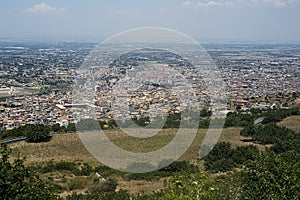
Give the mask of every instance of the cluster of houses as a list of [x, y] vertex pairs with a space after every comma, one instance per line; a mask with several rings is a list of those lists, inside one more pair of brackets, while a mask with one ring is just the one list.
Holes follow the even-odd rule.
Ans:
[[27, 124], [35, 124], [39, 123], [48, 124], [61, 124], [61, 126], [68, 126], [68, 122], [73, 122], [72, 114], [72, 110], [71, 105], [69, 108], [60, 106], [62, 105], [70, 103], [70, 92], [63, 92], [59, 90], [54, 90], [48, 95], [33, 95], [18, 97], [12, 97], [8, 98], [4, 101], [0, 102], [0, 127], [1, 131], [8, 130], [12, 129], [19, 126]]
[[[58, 124], [67, 127], [69, 123], [76, 123], [79, 117], [74, 114], [74, 106], [78, 108], [84, 107], [95, 111], [98, 119], [125, 119], [147, 117], [153, 117], [161, 115], [179, 113], [183, 110], [194, 106], [195, 102], [187, 98], [182, 102], [182, 96], [194, 96], [197, 100], [198, 109], [210, 108], [214, 111], [226, 112], [231, 109], [269, 108], [287, 105], [292, 100], [299, 98], [300, 72], [300, 58], [295, 54], [282, 52], [282, 55], [272, 56], [272, 50], [256, 52], [243, 49], [234, 50], [226, 47], [221, 51], [219, 46], [217, 50], [212, 48], [210, 52], [219, 69], [219, 78], [225, 82], [225, 88], [220, 87], [214, 82], [213, 77], [208, 76], [205, 71], [197, 71], [189, 64], [181, 59], [166, 52], [154, 52], [150, 54], [150, 58], [160, 59], [152, 70], [148, 70], [147, 74], [134, 75], [134, 80], [127, 80], [126, 85], [118, 82], [129, 73], [135, 73], [134, 69], [138, 67], [135, 58], [131, 57], [113, 67], [105, 68], [94, 67], [99, 71], [96, 83], [90, 91], [94, 92], [95, 96], [88, 94], [82, 96], [82, 102], [76, 105], [72, 103], [72, 89], [54, 89], [48, 94], [34, 94], [14, 97], [12, 89], [10, 96], [0, 101], [0, 131], [8, 130], [26, 124]], [[36, 85], [44, 85], [50, 87], [60, 84], [60, 88], [64, 88], [63, 84], [72, 85], [74, 75], [79, 79], [85, 77], [76, 70], [89, 49], [75, 47], [71, 49], [66, 48], [42, 48], [32, 49], [28, 48], [6, 49], [0, 48], [0, 55], [2, 59], [0, 63], [0, 86], [5, 89], [15, 87], [30, 87]], [[192, 89], [183, 86], [183, 81], [178, 74], [169, 72], [168, 66], [185, 76]], [[223, 106], [224, 102], [214, 104], [213, 109], [210, 97], [215, 95], [226, 101], [227, 106]], [[112, 93], [118, 83], [122, 90]], [[206, 84], [216, 84], [211, 90]], [[149, 55], [142, 54], [145, 62]], [[148, 68], [155, 63], [151, 59]], [[33, 56], [22, 56], [29, 53]]]

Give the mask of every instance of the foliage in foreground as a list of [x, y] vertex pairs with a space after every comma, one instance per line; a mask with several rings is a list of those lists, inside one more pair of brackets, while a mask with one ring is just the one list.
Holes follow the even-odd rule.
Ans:
[[27, 169], [24, 165], [22, 160], [18, 158], [10, 162], [10, 150], [5, 146], [0, 146], [0, 153], [1, 157], [0, 162], [0, 193], [1, 199], [24, 199], [28, 200], [33, 199], [31, 200], [44, 199], [57, 199], [58, 197], [53, 194], [53, 190], [49, 184], [40, 179], [38, 175], [34, 172]]
[[154, 199], [161, 200], [159, 199], [170, 200], [187, 200], [191, 199], [200, 200], [230, 199], [239, 199], [240, 195], [240, 179], [239, 175], [232, 175], [216, 177], [215, 179], [210, 179], [206, 174], [202, 173], [191, 173], [187, 171], [187, 172], [178, 173], [169, 180], [166, 184], [165, 189], [162, 190], [151, 195], [141, 195], [135, 198], [138, 200], [150, 200]]
[[[273, 123], [262, 126], [256, 127], [251, 127], [247, 126], [242, 134], [246, 134], [253, 137], [254, 141], [266, 144], [272, 144], [272, 147], [265, 152], [258, 152], [257, 147], [251, 146], [232, 148], [229, 143], [219, 143], [205, 159], [205, 166], [211, 172], [226, 171], [231, 170], [236, 167], [240, 168], [241, 172], [227, 172], [226, 175], [209, 175], [200, 172], [187, 163], [176, 163], [161, 170], [156, 172], [145, 174], [117, 174], [129, 180], [136, 179], [145, 179], [154, 180], [161, 177], [171, 176], [167, 182], [165, 188], [159, 192], [149, 195], [132, 196], [126, 191], [116, 191], [117, 182], [112, 182], [107, 186], [98, 186], [91, 190], [85, 194], [78, 194], [74, 193], [66, 197], [70, 200], [77, 199], [137, 199], [141, 200], [146, 199], [300, 199], [300, 143], [299, 134], [288, 129], [280, 127]], [[9, 159], [9, 152], [7, 148], [1, 148], [0, 179], [0, 196], [4, 199], [55, 199], [54, 191], [49, 184], [41, 180], [36, 173], [24, 167], [22, 160], [18, 159], [11, 161]], [[70, 171], [75, 174], [81, 176], [85, 176], [95, 172], [100, 172], [104, 177], [108, 177], [116, 172], [104, 166], [93, 168], [86, 164], [80, 165], [80, 167], [74, 163], [63, 161], [59, 163], [49, 163], [45, 166], [40, 168], [40, 173], [45, 173], [57, 171]], [[77, 188], [79, 186], [75, 184], [70, 186]]]
[[108, 200], [125, 200], [130, 199], [130, 196], [128, 192], [124, 190], [121, 190], [117, 192], [114, 191], [104, 192], [100, 190], [97, 189], [90, 192], [91, 193], [83, 194], [78, 194], [74, 193], [66, 197], [67, 200], [91, 200], [95, 199]]
[[272, 152], [268, 152], [265, 154], [261, 153], [259, 157], [255, 160], [247, 165], [248, 170], [244, 173], [243, 180], [243, 198], [246, 199], [287, 199], [291, 200], [300, 198], [300, 161], [300, 156], [299, 152], [291, 151], [280, 154], [276, 154]]

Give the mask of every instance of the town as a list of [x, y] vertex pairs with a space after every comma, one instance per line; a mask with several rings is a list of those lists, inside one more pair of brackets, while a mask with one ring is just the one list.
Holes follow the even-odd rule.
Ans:
[[[107, 67], [98, 66], [96, 73], [99, 77], [92, 89], [95, 94], [88, 102], [79, 104], [74, 104], [72, 96], [74, 80], [82, 75], [77, 72], [83, 61], [96, 44], [92, 43], [39, 43], [31, 44], [24, 42], [18, 43], [6, 42], [0, 44], [0, 95], [1, 99], [0, 106], [0, 125], [1, 131], [9, 130], [25, 124], [59, 124], [66, 127], [70, 123], [75, 123], [79, 120], [74, 114], [74, 106], [91, 107], [96, 111], [98, 120], [113, 119], [126, 119], [146, 117], [153, 118], [164, 114], [168, 115], [181, 112], [191, 106], [194, 102], [180, 102], [180, 96], [170, 89], [182, 81], [178, 76], [172, 76], [169, 71], [164, 70], [164, 74], [160, 73], [159, 69], [175, 69], [186, 77], [191, 84], [196, 97], [201, 109], [212, 109], [210, 97], [212, 91], [208, 91], [202, 77], [197, 74], [189, 62], [172, 53], [160, 51], [149, 51], [128, 56], [116, 61]], [[227, 96], [226, 107], [214, 107], [212, 111], [219, 111], [227, 113], [231, 110], [241, 109], [245, 110], [253, 108], [267, 109], [274, 108], [285, 108], [299, 104], [300, 46], [292, 44], [203, 44], [220, 72], [221, 78], [225, 83], [226, 90], [221, 92]], [[137, 87], [130, 80], [128, 85], [122, 84], [122, 91], [112, 94], [112, 89], [117, 85], [119, 80], [131, 73], [135, 75], [133, 80], [144, 85]], [[135, 71], [141, 64], [156, 68], [146, 76], [136, 75]], [[120, 98], [119, 103], [115, 103], [116, 98]], [[176, 89], [183, 94], [184, 90]], [[122, 108], [128, 108], [123, 113]]]

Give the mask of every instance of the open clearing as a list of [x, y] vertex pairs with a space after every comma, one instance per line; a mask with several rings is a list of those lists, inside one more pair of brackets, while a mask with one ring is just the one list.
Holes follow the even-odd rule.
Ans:
[[[51, 161], [81, 161], [96, 164], [100, 163], [86, 150], [79, 137], [75, 132], [71, 134], [54, 134], [52, 139], [50, 142], [40, 143], [30, 143], [22, 142], [9, 145], [14, 149], [18, 150], [22, 156], [26, 158], [25, 164], [29, 165]], [[105, 131], [106, 135], [110, 138], [110, 140], [118, 146], [126, 150], [134, 152], [147, 152], [159, 149], [169, 143], [173, 138], [176, 133], [177, 129], [164, 129], [157, 135], [153, 137], [145, 139], [139, 139], [127, 135], [120, 130], [113, 130]], [[247, 138], [240, 136], [240, 128], [228, 128], [223, 130], [219, 141], [224, 141], [232, 143], [233, 146], [241, 146], [253, 144], [254, 143], [242, 141]], [[181, 156], [180, 160], [187, 160], [191, 161], [198, 158], [198, 154], [203, 140], [207, 131], [203, 129], [199, 129], [197, 134], [193, 142], [186, 152]], [[255, 144], [260, 150], [264, 150], [264, 145]]]
[[[20, 153], [20, 156], [25, 157], [25, 165], [33, 165], [42, 164], [48, 161], [58, 162], [63, 160], [66, 161], [77, 161], [89, 163], [93, 165], [102, 164], [94, 158], [85, 148], [80, 139], [78, 134], [74, 133], [70, 134], [54, 134], [52, 139], [50, 142], [40, 143], [30, 143], [22, 142], [9, 145], [15, 150]], [[120, 130], [113, 130], [105, 131], [106, 134], [111, 141], [118, 146], [129, 151], [136, 152], [147, 152], [159, 149], [169, 143], [178, 131], [175, 129], [164, 129], [152, 138], [142, 139], [135, 138], [127, 135]], [[125, 180], [121, 177], [116, 177], [119, 183], [118, 188], [127, 190], [132, 194], [148, 194], [161, 189], [164, 187], [164, 180], [167, 178], [163, 178], [154, 181], [136, 180]], [[185, 153], [181, 156], [179, 160], [187, 160], [199, 166], [200, 170], [204, 170], [203, 161], [199, 161], [198, 156], [201, 146], [207, 130], [199, 129], [193, 142]], [[219, 142], [222, 141], [230, 142], [234, 146], [241, 146], [253, 144], [250, 142], [245, 142], [242, 140], [249, 139], [239, 135], [241, 128], [225, 128], [222, 132]], [[264, 145], [255, 144], [261, 151], [265, 149]], [[76, 191], [80, 193], [85, 193], [86, 188]], [[64, 196], [71, 193], [70, 191], [66, 191], [60, 196]], [[44, 174], [45, 178], [53, 175]]]
[[297, 132], [300, 132], [300, 116], [291, 116], [285, 119], [281, 122], [278, 123], [278, 125], [284, 126]]

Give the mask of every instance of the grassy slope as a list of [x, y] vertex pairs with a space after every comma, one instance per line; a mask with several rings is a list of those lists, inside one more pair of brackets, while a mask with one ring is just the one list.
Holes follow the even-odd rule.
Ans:
[[[80, 161], [98, 165], [100, 164], [85, 148], [81, 142], [77, 134], [55, 134], [50, 142], [44, 143], [36, 143], [38, 144], [22, 142], [11, 145], [11, 147], [17, 150], [21, 153], [21, 156], [25, 156], [26, 160], [25, 164], [29, 165], [33, 165], [51, 160], [55, 162], [63, 160], [72, 161]], [[106, 131], [106, 135], [117, 145], [127, 150], [135, 152], [148, 152], [162, 147], [170, 142], [176, 133], [176, 129], [166, 129], [168, 130], [163, 130], [155, 137], [148, 139], [137, 139], [129, 136], [123, 133], [119, 130], [114, 130]], [[133, 180], [130, 181], [124, 180], [120, 177], [117, 177], [119, 184], [118, 188], [127, 190], [134, 194], [141, 194], [153, 192], [163, 188], [164, 178], [153, 182], [141, 180], [137, 181]], [[197, 134], [192, 144], [186, 152], [181, 156], [180, 160], [187, 160], [193, 163], [198, 164], [201, 170], [204, 169], [202, 161], [197, 160], [199, 151], [207, 130], [200, 129]], [[219, 141], [231, 142], [233, 146], [248, 145], [252, 143], [242, 141], [245, 137], [240, 136], [240, 128], [228, 128], [223, 130], [222, 134]], [[259, 149], [263, 150], [265, 146], [261, 145], [255, 144]], [[76, 191], [84, 193], [85, 189], [81, 190]], [[62, 196], [71, 193], [66, 191]], [[43, 176], [53, 176], [50, 174], [46, 174]], [[58, 175], [62, 177], [62, 174]]]
[[279, 123], [277, 124], [283, 126], [284, 126], [295, 131], [300, 132], [300, 116], [291, 116], [287, 118], [286, 119]]
[[[56, 161], [66, 160], [70, 161], [74, 161], [78, 160], [91, 163], [99, 163], [84, 147], [77, 134], [55, 134], [50, 142], [44, 143], [36, 143], [38, 144], [21, 142], [10, 146], [20, 151], [21, 155], [26, 157], [26, 164], [33, 164], [51, 160]], [[137, 139], [124, 134], [119, 130], [106, 131], [107, 136], [118, 146], [129, 151], [136, 152], [147, 152], [158, 149], [169, 143], [176, 133], [175, 129], [162, 130], [156, 137], [145, 139]], [[232, 142], [233, 146], [248, 145], [252, 143], [241, 141], [246, 138], [239, 135], [240, 128], [228, 128], [223, 130], [222, 134], [219, 140], [220, 141]], [[206, 133], [206, 130], [200, 129], [198, 132], [194, 141], [187, 151], [180, 159], [183, 160], [192, 160], [197, 159], [199, 149], [200, 149], [203, 139]], [[259, 149], [263, 150], [264, 146], [256, 144]]]
[[[50, 142], [44, 143], [37, 143], [37, 144], [22, 142], [9, 145], [14, 149], [20, 152], [21, 156], [25, 156], [26, 160], [25, 164], [29, 165], [33, 165], [51, 160], [55, 162], [63, 160], [72, 161], [80, 161], [98, 165], [100, 164], [85, 148], [81, 142], [77, 134], [55, 134]], [[110, 138], [110, 140], [120, 147], [129, 151], [136, 152], [149, 152], [160, 148], [169, 143], [176, 133], [176, 129], [169, 129], [163, 130], [156, 136], [148, 139], [139, 139], [131, 137], [118, 130], [114, 130], [106, 131], [106, 135]], [[124, 180], [120, 177], [117, 177], [119, 184], [118, 188], [127, 190], [134, 194], [140, 194], [149, 193], [162, 189], [164, 180], [163, 178], [154, 182], [141, 180], [132, 180], [130, 181]], [[198, 153], [207, 130], [199, 129], [195, 139], [187, 151], [181, 156], [180, 160], [187, 160], [193, 163], [198, 164], [201, 170], [204, 169], [202, 161], [197, 160], [198, 156]], [[241, 146], [254, 144], [246, 141], [250, 138], [241, 137], [239, 133], [242, 128], [225, 128], [223, 131], [219, 141], [224, 141], [229, 142], [234, 146]], [[291, 116], [277, 124], [285, 126], [299, 132], [300, 130], [300, 116]], [[255, 144], [261, 151], [265, 149], [264, 145]], [[67, 177], [70, 175], [64, 174], [57, 174], [57, 177], [65, 176]], [[86, 189], [77, 190], [75, 191], [85, 193]], [[44, 174], [45, 178], [49, 176], [54, 176], [51, 174]], [[70, 194], [70, 191], [66, 191], [62, 195]], [[72, 174], [68, 179], [74, 178]]]

